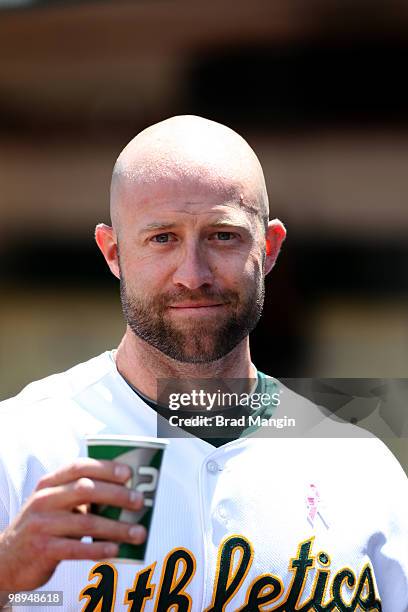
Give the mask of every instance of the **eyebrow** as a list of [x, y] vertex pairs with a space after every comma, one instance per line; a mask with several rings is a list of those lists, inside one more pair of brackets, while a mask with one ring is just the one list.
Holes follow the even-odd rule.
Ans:
[[[163, 230], [168, 230], [173, 229], [180, 225], [175, 222], [153, 222], [148, 224], [141, 229], [140, 233], [146, 233], [150, 231]], [[250, 226], [244, 223], [232, 220], [225, 219], [213, 222], [208, 224], [209, 227], [233, 227], [241, 229], [246, 231], [250, 231]]]
[[226, 220], [222, 220], [212, 223], [209, 224], [210, 227], [232, 227], [244, 230], [249, 231], [250, 229], [249, 225], [240, 221], [228, 220], [227, 218]]
[[141, 230], [142, 233], [154, 230], [158, 230], [171, 229], [177, 226], [176, 222], [164, 223], [157, 222], [153, 222], [148, 224]]

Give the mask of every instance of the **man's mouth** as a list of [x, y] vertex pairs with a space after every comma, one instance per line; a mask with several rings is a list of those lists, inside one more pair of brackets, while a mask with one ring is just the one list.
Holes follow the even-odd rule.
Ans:
[[199, 302], [184, 302], [177, 304], [175, 304], [171, 305], [171, 308], [201, 308], [219, 306], [225, 305], [223, 303], [211, 302], [197, 301]]
[[170, 306], [170, 310], [175, 313], [195, 315], [213, 314], [219, 309], [226, 305], [225, 303], [207, 302], [181, 302], [183, 303], [175, 304]]

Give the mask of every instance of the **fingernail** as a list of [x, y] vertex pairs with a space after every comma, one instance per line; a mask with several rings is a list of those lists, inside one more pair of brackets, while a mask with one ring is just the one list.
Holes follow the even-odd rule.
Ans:
[[121, 464], [123, 465], [116, 465], [114, 469], [114, 473], [116, 477], [123, 479], [130, 477], [131, 473], [130, 468], [126, 465]]
[[139, 506], [143, 498], [141, 493], [135, 490], [130, 490], [129, 495], [131, 503]]
[[133, 539], [140, 541], [145, 534], [145, 528], [141, 525], [134, 525], [136, 526], [132, 526], [129, 530], [129, 536]]

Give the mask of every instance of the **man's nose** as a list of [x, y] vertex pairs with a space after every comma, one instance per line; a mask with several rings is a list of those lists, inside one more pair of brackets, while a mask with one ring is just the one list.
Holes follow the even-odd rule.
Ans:
[[213, 280], [213, 274], [208, 262], [206, 254], [202, 252], [198, 246], [191, 245], [184, 250], [180, 255], [180, 259], [173, 275], [173, 282], [177, 285], [182, 285], [192, 290], [199, 288], [204, 284], [212, 284]]

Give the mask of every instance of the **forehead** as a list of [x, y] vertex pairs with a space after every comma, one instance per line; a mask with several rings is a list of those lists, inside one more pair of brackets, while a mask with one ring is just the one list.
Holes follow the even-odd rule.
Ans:
[[210, 178], [201, 176], [185, 177], [162, 177], [158, 180], [152, 181], [127, 179], [121, 190], [120, 199], [121, 217], [128, 223], [138, 226], [148, 223], [163, 222], [204, 224], [219, 221], [252, 225], [253, 218], [259, 213], [259, 206], [253, 186], [238, 180], [233, 180], [223, 177]]

